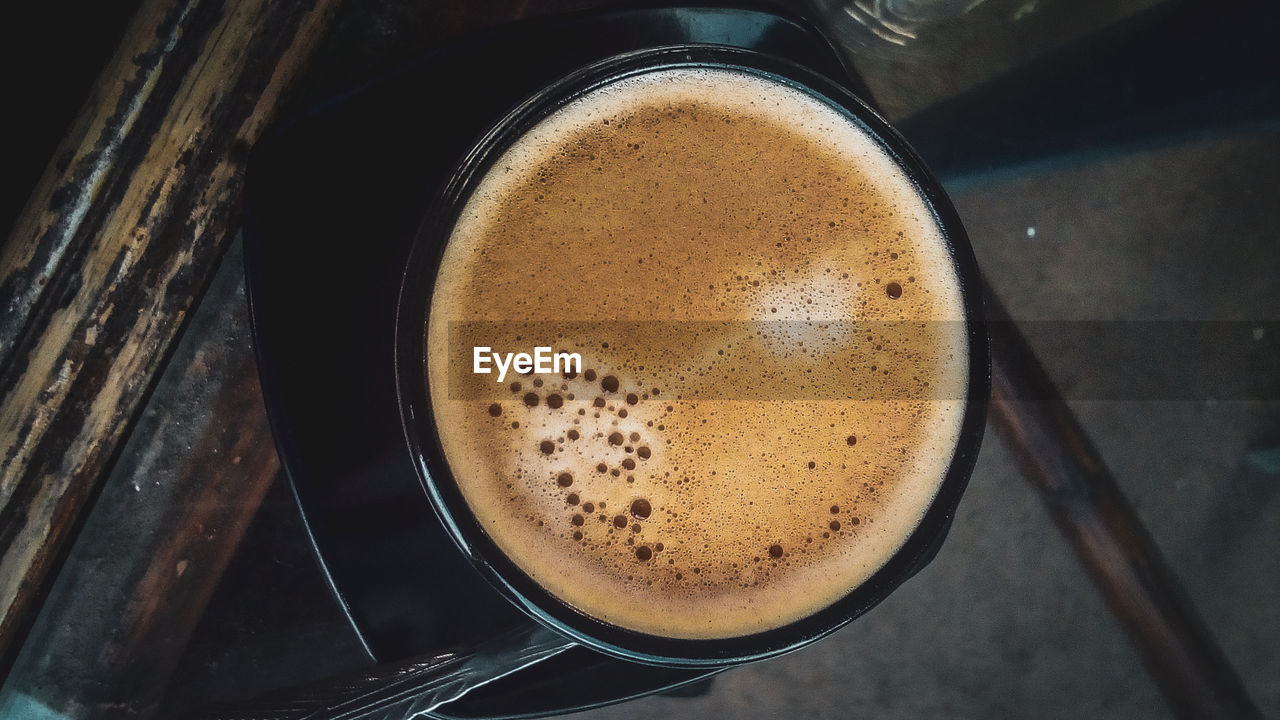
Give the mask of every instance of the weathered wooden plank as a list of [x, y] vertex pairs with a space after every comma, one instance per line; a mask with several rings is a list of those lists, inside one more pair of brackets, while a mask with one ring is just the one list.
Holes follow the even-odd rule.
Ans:
[[237, 207], [246, 154], [322, 35], [339, 0], [147, 0], [84, 109], [26, 207], [0, 257], [0, 298], [3, 302], [0, 347], [0, 652], [8, 658], [29, 620], [27, 610], [45, 586], [47, 570], [134, 418], [195, 298], [199, 296], [227, 243]]
[[66, 718], [151, 717], [187, 641], [279, 467], [267, 421], [251, 346], [239, 253], [231, 253], [203, 299], [76, 539], [6, 683], [8, 709], [21, 716], [23, 708], [45, 706]]

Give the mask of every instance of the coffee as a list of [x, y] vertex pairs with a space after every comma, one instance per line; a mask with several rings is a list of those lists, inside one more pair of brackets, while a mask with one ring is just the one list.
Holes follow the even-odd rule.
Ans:
[[[964, 411], [968, 356], [960, 283], [933, 212], [892, 157], [859, 124], [817, 97], [763, 76], [721, 69], [665, 69], [619, 80], [577, 98], [528, 131], [494, 162], [465, 203], [446, 245], [429, 308], [425, 355], [434, 419], [447, 463], [471, 511], [504, 554], [546, 590], [587, 615], [627, 629], [673, 638], [726, 638], [778, 628], [840, 600], [887, 562], [919, 523], [951, 463]], [[474, 347], [516, 352], [521, 343], [581, 354], [583, 371], [510, 375], [503, 382], [471, 372]]]

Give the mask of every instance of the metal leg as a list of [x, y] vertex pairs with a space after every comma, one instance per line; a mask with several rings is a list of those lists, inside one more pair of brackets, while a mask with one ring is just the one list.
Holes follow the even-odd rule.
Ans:
[[1178, 718], [1261, 718], [1238, 676], [1202, 621], [1084, 431], [1002, 305], [988, 287], [987, 305], [992, 351], [993, 390], [989, 421], [1015, 458], [1028, 482], [1036, 489], [1049, 512], [1139, 652], [1147, 668]]

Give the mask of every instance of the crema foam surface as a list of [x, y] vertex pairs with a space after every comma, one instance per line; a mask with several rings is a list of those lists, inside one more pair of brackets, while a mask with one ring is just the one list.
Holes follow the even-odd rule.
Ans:
[[[680, 638], [731, 638], [783, 626], [832, 604], [871, 576], [901, 547], [936, 495], [956, 447], [964, 406], [968, 358], [961, 295], [954, 265], [928, 204], [886, 151], [854, 121], [821, 100], [774, 80], [726, 69], [652, 71], [584, 94], [534, 127], [497, 160], [467, 201], [447, 243], [429, 310], [426, 369], [436, 423], [448, 465], [481, 526], [517, 566], [557, 597], [588, 615], [627, 629]], [[474, 345], [510, 352], [545, 345], [582, 356], [582, 372], [497, 376], [472, 374]]]

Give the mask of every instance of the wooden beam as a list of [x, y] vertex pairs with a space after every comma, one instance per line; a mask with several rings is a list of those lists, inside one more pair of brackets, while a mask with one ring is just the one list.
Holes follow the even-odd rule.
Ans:
[[49, 707], [65, 718], [154, 717], [171, 675], [226, 568], [279, 469], [248, 335], [248, 316], [240, 254], [230, 252], [201, 303], [97, 499], [46, 598], [5, 688]]
[[25, 209], [0, 255], [0, 518], [0, 655], [7, 665], [64, 542], [129, 430], [192, 306], [202, 292], [233, 231], [246, 155], [322, 36], [340, 0], [146, 0]]

